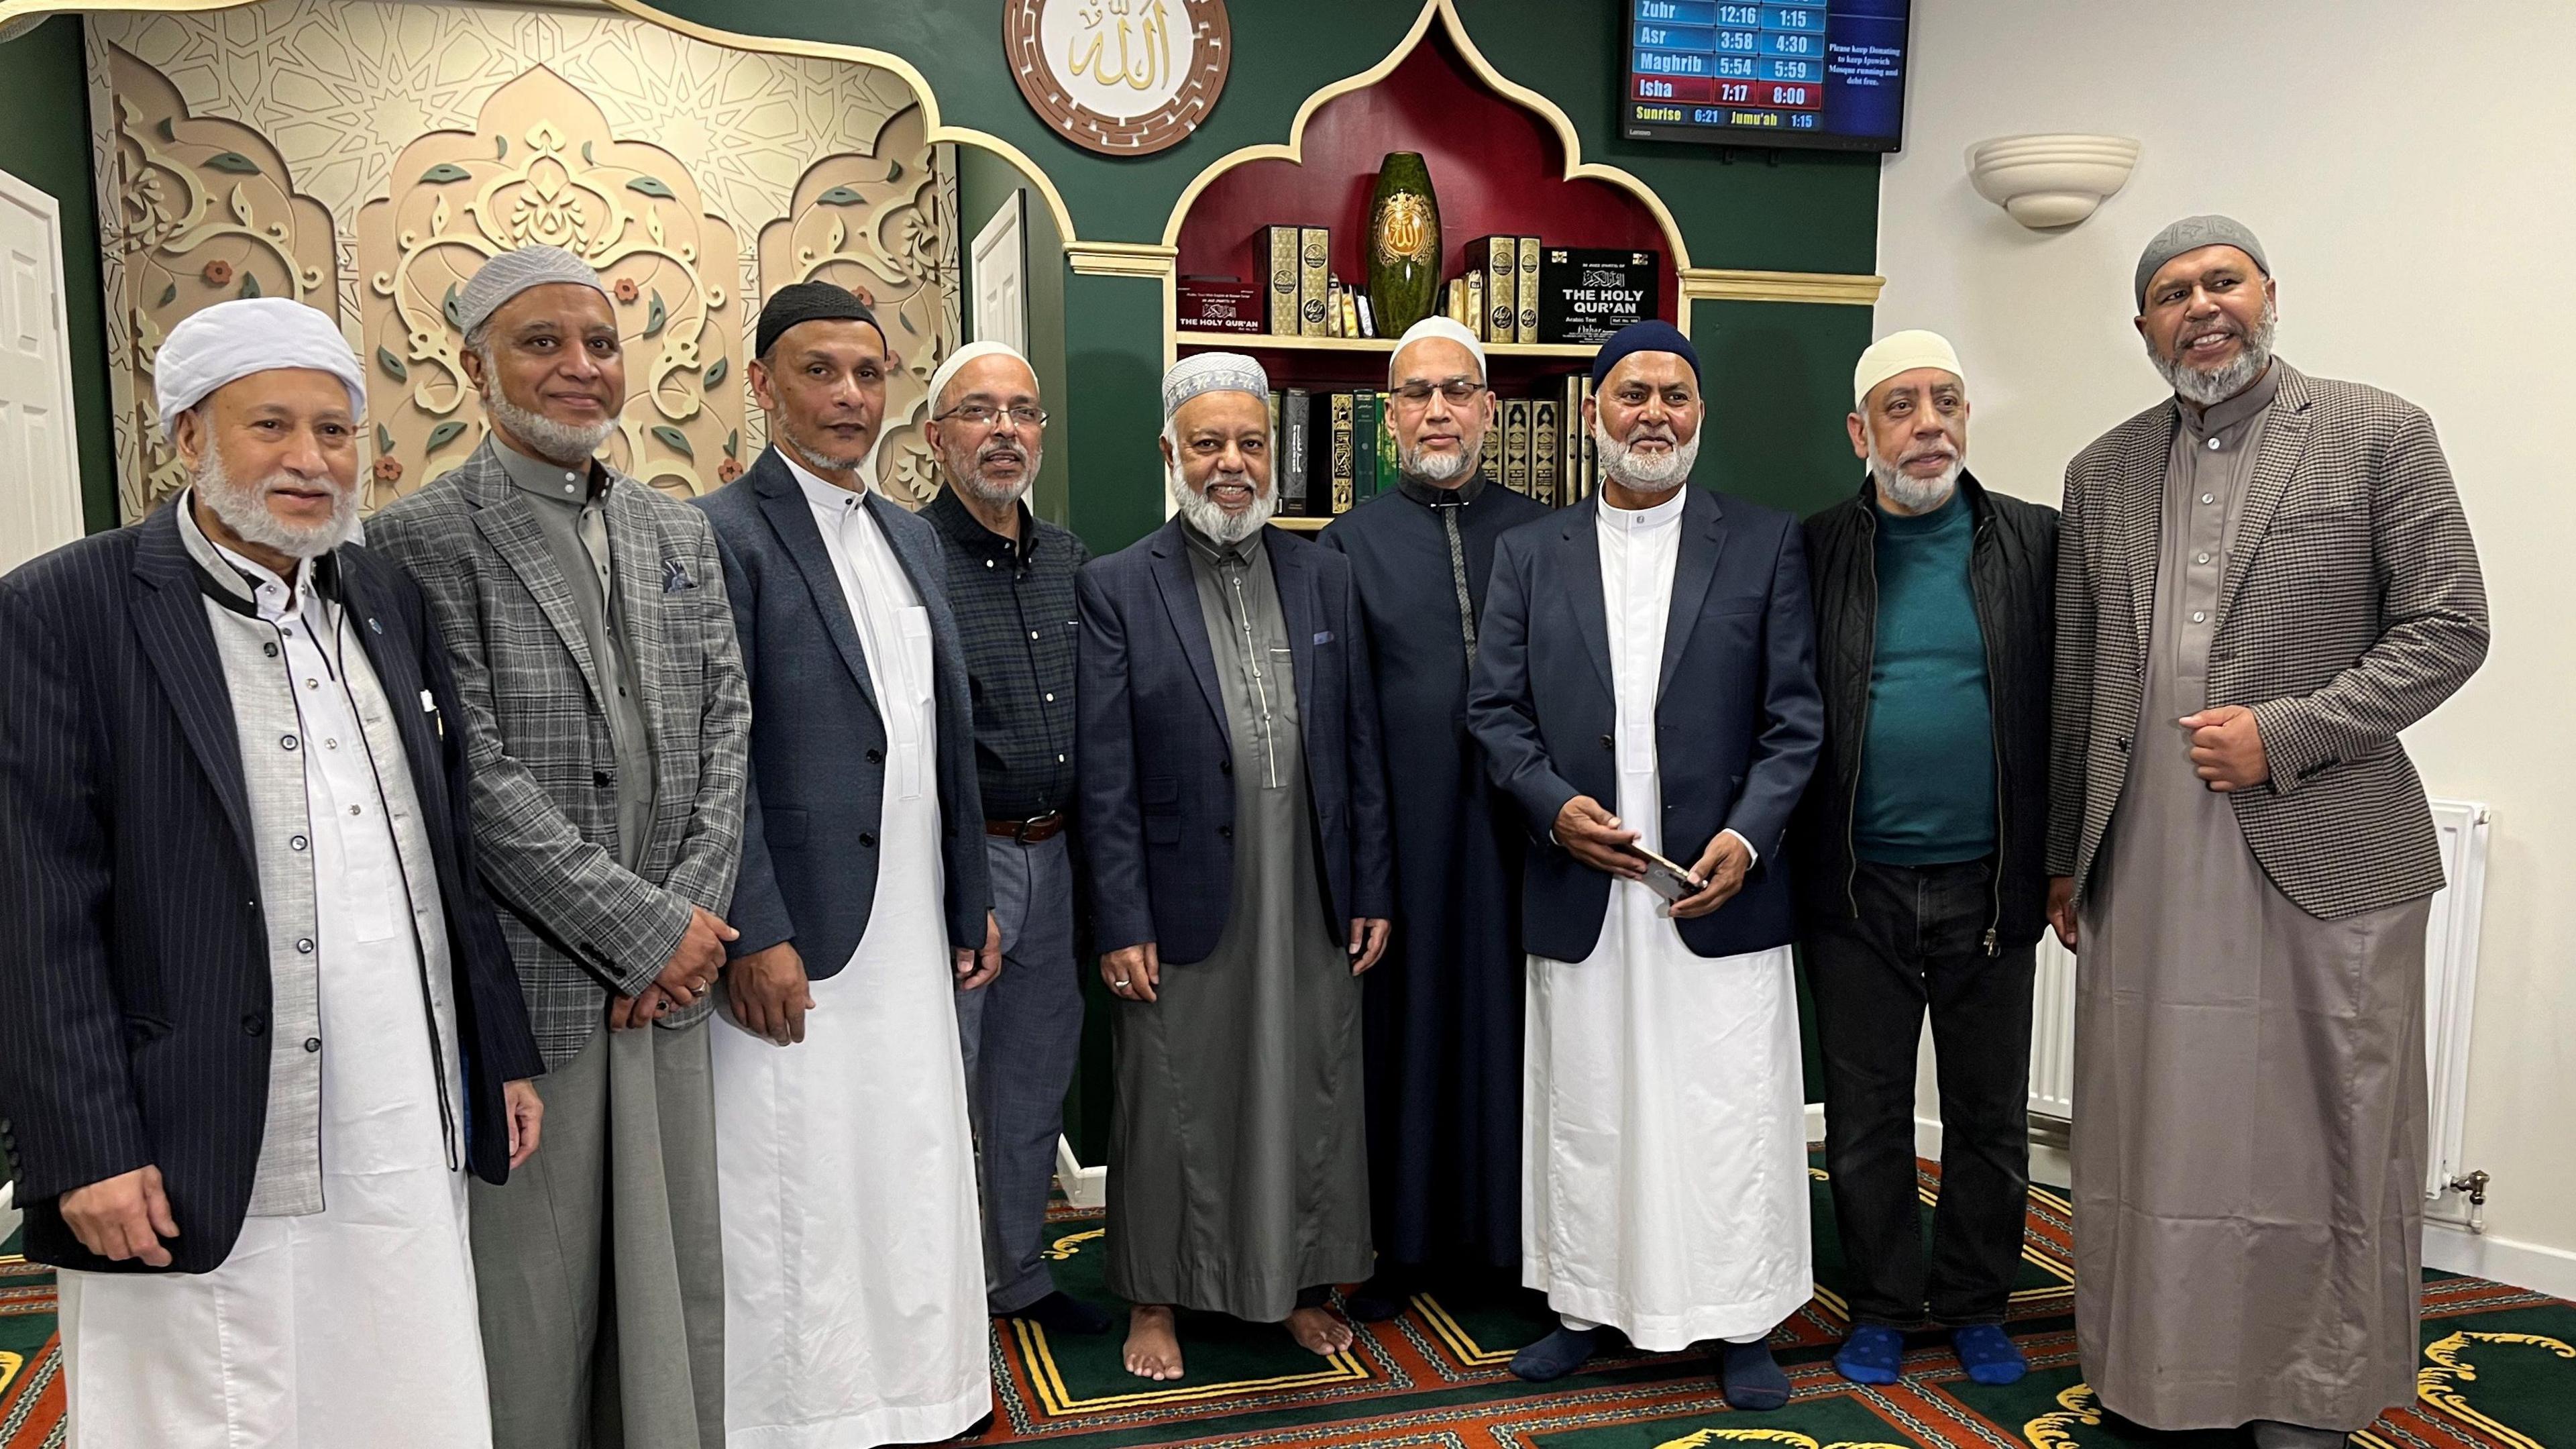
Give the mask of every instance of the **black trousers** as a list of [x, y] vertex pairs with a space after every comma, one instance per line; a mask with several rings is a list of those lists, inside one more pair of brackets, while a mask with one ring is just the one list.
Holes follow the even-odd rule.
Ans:
[[[1952, 1327], [2002, 1321], [2022, 1254], [2028, 1181], [2027, 1096], [2035, 943], [2007, 946], [1990, 957], [1983, 941], [1992, 912], [1992, 862], [1988, 860], [1917, 868], [1862, 862], [1854, 879], [1858, 918], [1811, 922], [1804, 949], [1826, 1078], [1827, 1162], [1855, 1324]], [[1927, 1273], [1915, 1165], [1914, 1110], [1918, 1044], [1927, 1007], [1935, 1041], [1943, 1141], [1942, 1177]]]

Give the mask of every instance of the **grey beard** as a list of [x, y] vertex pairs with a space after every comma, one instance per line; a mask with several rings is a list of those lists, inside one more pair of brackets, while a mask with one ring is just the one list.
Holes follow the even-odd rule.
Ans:
[[807, 461], [824, 471], [847, 472], [860, 468], [874, 450], [876, 438], [872, 435], [868, 445], [853, 456], [835, 453], [815, 440], [808, 438], [783, 411], [770, 415], [773, 428], [795, 446], [803, 461]]
[[211, 446], [192, 474], [192, 487], [229, 531], [245, 542], [274, 550], [296, 559], [320, 557], [356, 536], [359, 526], [359, 489], [335, 487], [336, 500], [329, 520], [306, 528], [287, 524], [270, 511], [263, 500], [268, 487], [278, 474], [250, 483], [238, 483], [227, 474]]
[[1640, 458], [1628, 446], [1611, 436], [1607, 428], [1596, 421], [1593, 428], [1599, 471], [1633, 491], [1658, 494], [1670, 492], [1687, 482], [1695, 465], [1701, 439], [1698, 435], [1674, 447], [1671, 452], [1652, 458]]
[[589, 461], [620, 425], [616, 417], [607, 418], [595, 425], [579, 426], [563, 423], [513, 404], [494, 385], [483, 398], [486, 412], [519, 439], [537, 450], [544, 460], [568, 467], [577, 467]]
[[1455, 452], [1435, 453], [1422, 450], [1399, 450], [1400, 471], [1405, 475], [1433, 485], [1446, 485], [1462, 478], [1477, 466], [1480, 456], [1463, 448]]
[[1275, 510], [1275, 491], [1257, 493], [1252, 504], [1239, 514], [1230, 514], [1188, 485], [1177, 465], [1167, 465], [1167, 488], [1177, 513], [1192, 527], [1221, 546], [1229, 546], [1252, 536], [1268, 523]]
[[1910, 514], [1924, 514], [1941, 507], [1952, 496], [1964, 467], [1963, 461], [1954, 460], [1937, 476], [1927, 479], [1917, 478], [1881, 458], [1873, 451], [1868, 464], [1868, 471], [1881, 496], [1892, 500]]
[[2261, 376], [2272, 360], [2277, 321], [2277, 305], [2268, 300], [2254, 329], [2246, 336], [2235, 360], [2214, 371], [2202, 371], [2179, 357], [2169, 361], [2151, 352], [2151, 359], [2181, 399], [2201, 407], [2209, 407], [2238, 395]]
[[1015, 502], [1029, 491], [1038, 475], [1042, 462], [1042, 449], [1023, 449], [1024, 465], [1021, 477], [1015, 482], [993, 482], [984, 477], [982, 466], [986, 449], [979, 449], [973, 467], [963, 470], [947, 465], [947, 460], [942, 460], [953, 482], [963, 491], [986, 504], [998, 506]]

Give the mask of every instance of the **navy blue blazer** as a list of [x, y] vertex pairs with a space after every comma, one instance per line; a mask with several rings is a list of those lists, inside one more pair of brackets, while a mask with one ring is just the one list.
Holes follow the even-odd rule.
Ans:
[[[728, 921], [740, 934], [727, 948], [734, 959], [793, 939], [810, 980], [832, 977], [846, 966], [870, 922], [878, 870], [887, 735], [855, 623], [808, 500], [774, 446], [739, 480], [695, 501], [709, 517], [725, 575], [753, 705], [744, 851]], [[956, 622], [946, 599], [944, 549], [936, 528], [870, 489], [863, 504], [883, 529], [931, 620], [946, 916], [952, 946], [981, 948], [991, 901], [967, 674]]]
[[[14, 1163], [31, 1259], [89, 1271], [204, 1273], [226, 1260], [244, 1221], [265, 1128], [270, 1066], [271, 974], [236, 721], [205, 603], [210, 582], [186, 553], [172, 505], [139, 523], [64, 546], [0, 578], [0, 1112], [14, 1128]], [[503, 1084], [543, 1071], [511, 959], [473, 863], [463, 722], [443, 640], [414, 581], [393, 562], [349, 544], [334, 554], [334, 581], [395, 715], [432, 849], [446, 922], [463, 1067], [469, 1168], [493, 1184], [509, 1175]], [[179, 1229], [168, 1270], [101, 1259], [80, 1245], [57, 1210], [61, 1193], [148, 1165], [158, 1166]], [[446, 728], [416, 706], [425, 689]]]
[[[1709, 916], [1677, 923], [1683, 942], [1704, 958], [1739, 954], [1787, 944], [1795, 932], [1782, 836], [1820, 753], [1823, 729], [1801, 530], [1794, 515], [1692, 487], [1685, 503], [1655, 720], [1665, 856], [1689, 867], [1724, 828], [1738, 831], [1759, 856], [1740, 893]], [[1493, 780], [1516, 800], [1535, 842], [1524, 865], [1523, 925], [1527, 950], [1552, 959], [1580, 962], [1593, 952], [1605, 919], [1611, 876], [1581, 864], [1549, 835], [1561, 808], [1578, 794], [1618, 811], [1614, 696], [1596, 527], [1597, 497], [1506, 534], [1498, 543], [1467, 706], [1470, 728], [1484, 748]]]
[[[1200, 962], [1215, 951], [1229, 916], [1233, 882], [1233, 752], [1211, 646], [1180, 524], [1176, 519], [1127, 549], [1092, 561], [1076, 577], [1081, 636], [1077, 676], [1080, 831], [1091, 878], [1095, 945], [1103, 953], [1153, 941], [1164, 964]], [[1312, 820], [1322, 872], [1326, 923], [1334, 940], [1346, 941], [1350, 919], [1390, 917], [1392, 860], [1379, 720], [1358, 602], [1347, 557], [1273, 527], [1265, 539], [1291, 645]]]

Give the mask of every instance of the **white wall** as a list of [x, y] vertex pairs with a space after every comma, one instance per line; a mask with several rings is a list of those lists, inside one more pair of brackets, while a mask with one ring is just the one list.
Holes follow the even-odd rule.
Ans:
[[[2406, 738], [2432, 793], [2495, 807], [2468, 1119], [2468, 1161], [2495, 1176], [2487, 1218], [2494, 1236], [2576, 1270], [2576, 974], [2567, 969], [2576, 930], [2576, 644], [2576, 472], [2567, 449], [2576, 391], [2576, 93], [2565, 64], [2576, 51], [2576, 7], [2552, 0], [2430, 6], [2419, 0], [2157, 0], [1918, 0], [1906, 150], [1882, 169], [1878, 331], [1933, 327], [1959, 346], [1974, 402], [1970, 465], [1989, 486], [2055, 502], [2066, 460], [2087, 441], [2164, 392], [2132, 329], [2132, 267], [2145, 240], [2170, 219], [2205, 210], [2234, 214], [2262, 237], [2280, 284], [2280, 353], [2308, 372], [2368, 381], [2425, 405], [2437, 422], [2478, 540], [2494, 618], [2494, 647], [2481, 675]], [[2061, 234], [2030, 233], [1972, 191], [1961, 158], [1972, 141], [2055, 130], [2137, 137], [2145, 152], [2127, 188], [2083, 224]]]

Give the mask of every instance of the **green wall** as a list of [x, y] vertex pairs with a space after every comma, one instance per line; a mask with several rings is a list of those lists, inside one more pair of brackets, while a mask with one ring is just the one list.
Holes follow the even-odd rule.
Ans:
[[[1285, 142], [1298, 106], [1315, 90], [1374, 65], [1401, 40], [1420, 10], [1407, 0], [1236, 0], [1228, 7], [1237, 52], [1223, 98], [1194, 137], [1148, 158], [1105, 158], [1056, 138], [1021, 99], [1004, 60], [997, 4], [908, 0], [662, 0], [676, 15], [738, 33], [869, 46], [902, 56], [924, 73], [945, 122], [989, 132], [1019, 148], [1053, 179], [1083, 241], [1157, 242], [1182, 189], [1210, 162], [1244, 145]], [[1626, 142], [1614, 134], [1621, 40], [1615, 6], [1572, 0], [1458, 0], [1471, 37], [1499, 71], [1557, 101], [1576, 125], [1585, 159], [1622, 166], [1654, 188], [1680, 224], [1697, 266], [1867, 274], [1875, 266], [1877, 171], [1875, 157], [1817, 153], [1726, 156], [1711, 148]], [[1871, 334], [1867, 307], [1701, 303], [1691, 321], [1705, 360], [1716, 421], [1702, 476], [1720, 487], [1785, 506], [1812, 508], [1842, 492], [1851, 470], [1841, 419], [1847, 408], [1840, 379]], [[1120, 547], [1162, 522], [1156, 385], [1162, 358], [1158, 280], [1061, 273], [1065, 386], [1049, 389], [1049, 408], [1075, 425], [1050, 429], [1048, 473], [1070, 493], [1062, 516], [1100, 552]], [[973, 175], [995, 157], [961, 144], [961, 188], [989, 198], [1006, 183]], [[992, 208], [967, 205], [960, 229], [978, 226]]]
[[1047, 455], [1031, 494], [1031, 507], [1039, 517], [1068, 526], [1071, 490], [1067, 479], [1074, 422], [1061, 400], [1067, 396], [1064, 295], [1066, 275], [1061, 235], [1043, 196], [1036, 193], [1014, 166], [980, 147], [960, 146], [956, 148], [960, 204], [959, 243], [966, 341], [976, 340], [973, 325], [975, 282], [971, 252], [974, 238], [1014, 192], [1025, 193], [1025, 241], [1027, 260], [1024, 293], [1028, 315], [1027, 354], [1051, 415], [1045, 443]]
[[97, 223], [90, 154], [88, 98], [80, 19], [58, 15], [0, 46], [0, 134], [9, 140], [0, 154], [0, 168], [43, 189], [60, 203], [74, 406], [86, 526], [93, 532], [116, 526], [117, 510]]

